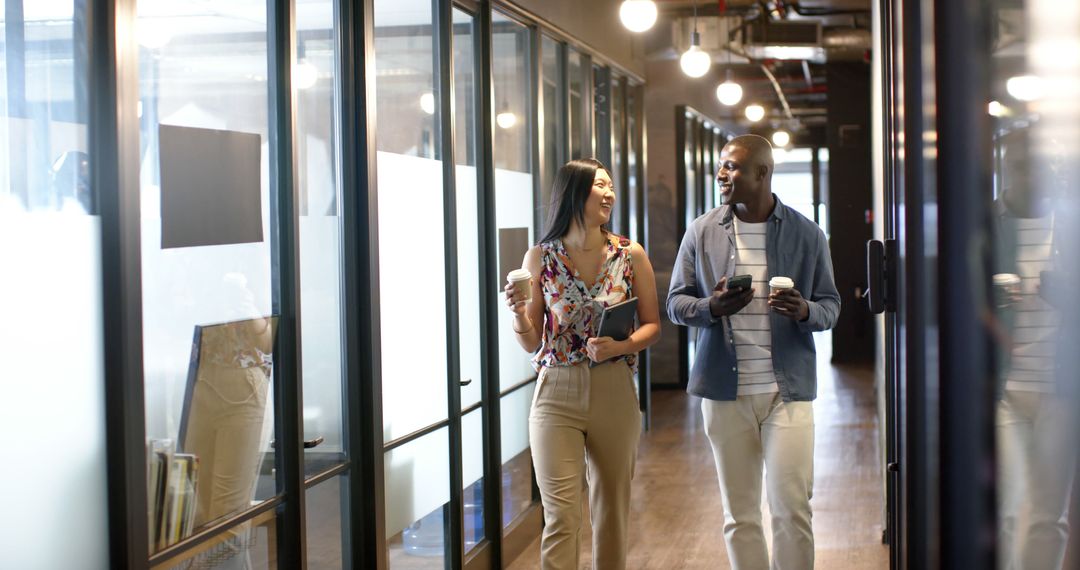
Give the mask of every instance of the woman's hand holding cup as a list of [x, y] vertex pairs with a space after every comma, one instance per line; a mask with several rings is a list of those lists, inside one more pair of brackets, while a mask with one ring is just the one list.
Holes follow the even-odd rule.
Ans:
[[507, 283], [504, 288], [507, 306], [518, 316], [522, 317], [526, 315], [526, 307], [532, 296], [532, 274], [526, 269], [518, 269], [509, 273], [507, 277]]

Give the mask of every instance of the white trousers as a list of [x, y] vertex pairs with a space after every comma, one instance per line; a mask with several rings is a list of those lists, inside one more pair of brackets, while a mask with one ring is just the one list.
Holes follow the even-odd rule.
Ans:
[[812, 497], [814, 429], [812, 402], [783, 402], [779, 393], [738, 396], [735, 401], [701, 400], [704, 425], [714, 454], [724, 509], [724, 535], [731, 565], [734, 570], [764, 570], [770, 567], [769, 556], [763, 531], [761, 506], [762, 478], [764, 468], [773, 540], [772, 569], [777, 570], [812, 570], [814, 563], [814, 544], [810, 501]]
[[1077, 449], [1073, 439], [1075, 401], [1044, 393], [1007, 390], [998, 405], [996, 424], [1000, 476], [999, 493], [999, 567], [1003, 570], [1059, 570], [1063, 564], [1069, 533], [1068, 514]]

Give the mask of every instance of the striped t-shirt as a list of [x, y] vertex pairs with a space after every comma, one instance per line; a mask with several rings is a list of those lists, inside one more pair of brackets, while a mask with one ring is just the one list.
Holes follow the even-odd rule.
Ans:
[[1050, 269], [1052, 241], [1052, 215], [1041, 218], [1017, 219], [1017, 272], [1021, 279], [1021, 292], [1019, 304], [1015, 307], [1016, 313], [1010, 369], [1006, 378], [1006, 390], [1053, 392], [1053, 375], [1056, 342], [1055, 338], [1060, 322], [1060, 315], [1039, 296], [1040, 272]]
[[769, 320], [767, 301], [768, 294], [766, 244], [767, 223], [753, 223], [741, 222], [736, 215], [734, 221], [736, 248], [735, 275], [748, 274], [753, 276], [754, 299], [749, 304], [737, 313], [729, 317], [732, 330], [738, 364], [738, 385], [737, 396], [769, 393], [778, 391], [772, 360], [771, 330]]

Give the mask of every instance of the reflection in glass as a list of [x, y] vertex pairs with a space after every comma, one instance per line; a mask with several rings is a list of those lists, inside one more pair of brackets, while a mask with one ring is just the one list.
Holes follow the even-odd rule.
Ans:
[[519, 172], [531, 172], [530, 123], [527, 119], [532, 105], [532, 98], [529, 86], [532, 72], [528, 56], [530, 44], [529, 30], [523, 25], [495, 11], [492, 17], [492, 38], [494, 97], [493, 102], [498, 121], [494, 134], [495, 162], [497, 169]]
[[610, 159], [606, 154], [610, 149], [612, 131], [610, 117], [610, 88], [611, 74], [608, 68], [593, 64], [590, 75], [591, 85], [589, 103], [591, 111], [593, 132], [589, 144], [593, 149], [593, 156], [606, 163], [611, 168]]
[[[811, 221], [815, 219], [815, 210], [819, 207], [814, 203], [813, 186], [812, 155], [814, 148], [797, 148], [786, 151], [784, 161], [776, 164], [775, 173], [773, 177], [773, 191], [784, 204], [794, 209]], [[827, 232], [823, 219], [819, 225]], [[825, 168], [826, 163], [822, 162], [820, 167]]]
[[628, 145], [626, 151], [627, 173], [626, 190], [623, 194], [626, 198], [632, 227], [628, 229], [631, 239], [640, 243], [645, 244], [644, 236], [636, 234], [636, 226], [640, 221], [644, 222], [645, 212], [642, 204], [637, 202], [637, 189], [640, 182], [638, 176], [638, 167], [640, 152], [638, 145], [638, 94], [641, 88], [630, 84], [626, 92], [627, 102], [626, 128]]
[[585, 101], [583, 74], [585, 70], [583, 66], [582, 55], [575, 49], [567, 46], [568, 54], [569, 101], [570, 159], [575, 159], [592, 156], [592, 148], [586, 148], [583, 142], [592, 135], [586, 132], [587, 127], [585, 123]]
[[444, 511], [449, 500], [449, 450], [447, 428], [442, 428], [385, 453], [386, 530], [391, 568], [443, 568], [445, 551], [444, 526]]
[[611, 77], [611, 113], [612, 155], [611, 162], [612, 180], [616, 197], [616, 214], [612, 222], [612, 230], [616, 233], [625, 236], [629, 236], [629, 228], [625, 227], [623, 213], [628, 211], [628, 205], [627, 182], [624, 176], [625, 150], [623, 143], [625, 134], [625, 107], [626, 103], [624, 81], [621, 77], [613, 73]]
[[[535, 239], [534, 216], [535, 201], [531, 157], [533, 141], [527, 121], [522, 121], [512, 129], [497, 129], [494, 148], [496, 207], [496, 220], [498, 231], [499, 274], [493, 277], [501, 284], [510, 270], [519, 268], [525, 253]], [[493, 15], [493, 88], [495, 100], [518, 101], [515, 111], [523, 113], [531, 107], [529, 64], [529, 32], [526, 27], [495, 11]], [[535, 375], [528, 355], [521, 350], [511, 329], [499, 326], [500, 352], [500, 385], [503, 390]], [[504, 310], [500, 318], [511, 319], [512, 315]]]
[[485, 531], [483, 513], [483, 487], [484, 483], [483, 472], [484, 459], [483, 452], [483, 438], [482, 411], [477, 409], [462, 417], [462, 464], [464, 491], [463, 501], [465, 550], [466, 553], [485, 537]]
[[215, 536], [199, 546], [178, 557], [165, 560], [151, 567], [151, 570], [270, 570], [277, 569], [277, 520], [275, 510], [269, 510], [238, 526], [230, 533], [223, 533]]
[[296, 116], [294, 141], [299, 187], [299, 257], [301, 309], [301, 340], [304, 429], [304, 439], [309, 441], [324, 438], [322, 443], [305, 451], [305, 474], [312, 476], [343, 461], [342, 426], [342, 364], [341, 243], [338, 184], [339, 147], [336, 142], [335, 101], [334, 83], [336, 66], [333, 0], [306, 0], [296, 4], [298, 65], [307, 70], [307, 81], [295, 90]]
[[[376, 86], [378, 115], [377, 152], [380, 303], [381, 307], [382, 397], [385, 441], [402, 436], [447, 418], [446, 315], [444, 236], [443, 168], [437, 129], [441, 98], [435, 88], [432, 2], [426, 0], [377, 0], [374, 5]], [[433, 94], [432, 114], [420, 104], [421, 94]], [[417, 330], [423, 330], [423, 344], [416, 344]]]
[[308, 570], [339, 570], [346, 567], [343, 554], [342, 495], [342, 478], [338, 476], [307, 489], [305, 494], [307, 566]]
[[[1059, 365], [1065, 354], [1059, 354], [1063, 332], [1062, 310], [1069, 310], [1060, 279], [1074, 244], [1063, 240], [1062, 218], [1054, 207], [1057, 185], [1052, 178], [1046, 186], [1038, 183], [1032, 170], [1041, 157], [1031, 149], [1031, 131], [1025, 126], [1011, 125], [1011, 129], [1000, 133], [997, 139], [999, 192], [995, 202], [994, 308], [1001, 330], [999, 353], [999, 398], [996, 416], [999, 475], [999, 528], [1002, 568], [1060, 568], [1068, 538], [1068, 509], [1077, 454], [1074, 440], [1076, 433], [1075, 402], [1066, 396], [1073, 387], [1061, 385]], [[1047, 164], [1056, 171], [1061, 166]]]
[[[991, 57], [991, 102], [981, 102], [994, 126], [993, 156], [994, 184], [984, 192], [993, 219], [988, 231], [993, 237], [992, 265], [984, 288], [985, 312], [996, 351], [996, 434], [998, 477], [998, 560], [1000, 569], [1073, 568], [1080, 562], [1074, 528], [1070, 528], [1070, 514], [1080, 445], [1080, 377], [1076, 374], [1080, 367], [1080, 310], [1076, 298], [1080, 263], [1080, 107], [1076, 104], [1080, 82], [1080, 61], [1074, 56], [1080, 43], [1080, 9], [1076, 5], [1034, 0], [1023, 3], [993, 1], [994, 18], [1010, 33], [996, 35]], [[1041, 93], [1021, 93], [1018, 86], [1039, 83]]]
[[[196, 497], [193, 522], [185, 532], [250, 506], [262, 457], [261, 443], [269, 434], [263, 432], [266, 425], [268, 392], [273, 364], [273, 351], [277, 319], [268, 317], [237, 321], [216, 325], [196, 327], [188, 382], [185, 395], [176, 455], [189, 454], [194, 457], [197, 468], [186, 479]], [[173, 464], [167, 464], [168, 476], [163, 499], [168, 503], [175, 487]], [[159, 512], [164, 524], [158, 528], [172, 527], [178, 513], [163, 509]], [[175, 537], [162, 537], [159, 541], [160, 547], [176, 542]], [[155, 501], [150, 504], [152, 509], [161, 504]], [[175, 502], [167, 507], [174, 509], [179, 505]], [[186, 524], [186, 516], [179, 524]]]
[[101, 224], [90, 189], [86, 95], [88, 80], [85, 23], [72, 0], [6, 1], [0, 23], [0, 274], [0, 305], [4, 306], [0, 334], [0, 449], [4, 515], [0, 516], [0, 566], [7, 568], [106, 568], [109, 563], [106, 487], [106, 452], [102, 308]]
[[540, 201], [541, 211], [540, 221], [546, 220], [555, 175], [563, 160], [565, 134], [564, 130], [562, 94], [564, 90], [565, 83], [562, 73], [563, 69], [562, 56], [563, 45], [547, 35], [541, 35], [542, 103], [540, 124], [543, 130], [543, 158]]
[[482, 390], [481, 374], [480, 315], [481, 293], [478, 256], [480, 239], [478, 218], [477, 135], [476, 70], [478, 63], [474, 48], [475, 23], [473, 16], [454, 8], [453, 13], [454, 35], [453, 41], [454, 57], [455, 121], [456, 136], [455, 153], [455, 197], [456, 201], [458, 286], [460, 381], [472, 381], [460, 388], [461, 406], [466, 408], [480, 401]]
[[528, 436], [528, 416], [536, 384], [533, 382], [501, 398], [501, 424], [500, 428], [502, 467], [503, 524], [504, 528], [534, 502], [532, 485], [533, 475]]
[[[266, 20], [265, 5], [236, 0], [211, 4], [194, 0], [141, 0], [138, 5], [140, 128], [141, 160], [140, 164], [143, 327], [147, 435], [152, 444], [183, 451], [188, 445], [197, 454], [209, 454], [200, 476], [194, 531], [203, 523], [242, 511], [276, 492], [270, 467], [261, 468], [259, 457], [268, 452], [272, 427], [272, 381], [257, 353], [242, 349], [257, 345], [266, 355], [265, 344], [222, 344], [220, 353], [210, 358], [230, 370], [204, 377], [208, 390], [196, 393], [192, 411], [209, 410], [199, 420], [188, 418], [187, 434], [180, 433], [188, 387], [193, 333], [201, 327], [237, 321], [256, 323], [272, 313], [270, 246], [270, 216]], [[217, 227], [202, 228], [206, 244], [195, 247], [166, 247], [161, 230], [176, 220], [163, 216], [162, 196], [183, 186], [185, 167], [176, 178], [163, 177], [160, 165], [184, 163], [183, 153], [197, 150], [190, 144], [177, 144], [177, 152], [163, 152], [158, 133], [162, 126], [198, 128], [201, 134], [241, 135], [254, 140], [255, 153], [247, 170], [227, 160], [216, 166], [222, 188], [235, 190], [222, 196], [224, 202], [237, 196], [236, 189], [253, 185], [258, 191], [244, 202], [241, 210], [261, 217], [261, 235], [246, 243], [214, 244]], [[254, 529], [236, 529], [229, 539], [232, 559], [246, 560], [254, 555]], [[236, 463], [221, 467], [217, 445], [235, 445], [246, 449], [229, 452]], [[243, 424], [242, 434], [229, 433], [232, 426], [215, 426], [214, 417], [226, 422], [235, 419]], [[215, 473], [230, 481], [224, 490], [216, 489]], [[223, 208], [206, 202], [200, 208]], [[183, 137], [183, 129], [169, 131]]]
[[[526, 128], [526, 121], [518, 134], [506, 137], [494, 146], [496, 169], [495, 183], [496, 199], [496, 218], [499, 240], [499, 275], [494, 277], [501, 283], [509, 271], [519, 267], [528, 248], [536, 238], [534, 223], [534, 207], [535, 201], [531, 158], [534, 139]], [[531, 108], [529, 69], [530, 35], [526, 27], [496, 12], [493, 16], [494, 90], [496, 100], [515, 98], [526, 103], [525, 109]], [[532, 383], [501, 399], [501, 424], [504, 501], [512, 501], [512, 495], [506, 487], [508, 469], [515, 480], [531, 481], [531, 465], [527, 436]], [[499, 343], [500, 388], [504, 391], [536, 376], [528, 354], [522, 351], [509, 324], [497, 328]], [[504, 525], [513, 519], [520, 510], [513, 502], [504, 504]], [[526, 496], [525, 505], [531, 504], [531, 484], [525, 483], [530, 490]], [[502, 311], [501, 319], [512, 319], [510, 311]]]
[[[460, 377], [462, 381], [472, 381], [460, 389], [461, 407], [465, 409], [479, 402], [486, 379], [482, 379], [480, 319], [481, 293], [478, 257], [479, 247], [477, 155], [476, 70], [478, 62], [474, 49], [475, 22], [473, 17], [455, 8], [453, 12], [454, 34], [454, 70], [456, 143], [455, 148], [455, 191], [457, 219], [459, 322]], [[483, 434], [481, 423], [481, 410], [477, 409], [462, 418], [462, 461], [464, 493], [464, 537], [466, 554], [484, 537], [483, 512]]]

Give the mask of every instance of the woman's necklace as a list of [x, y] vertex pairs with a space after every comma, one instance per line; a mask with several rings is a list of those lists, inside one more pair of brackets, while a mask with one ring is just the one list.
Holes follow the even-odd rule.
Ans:
[[567, 244], [564, 240], [564, 244], [571, 250], [580, 253], [588, 253], [593, 252], [599, 249], [603, 245], [603, 241], [602, 241], [592, 248], [581, 247], [571, 244]]

